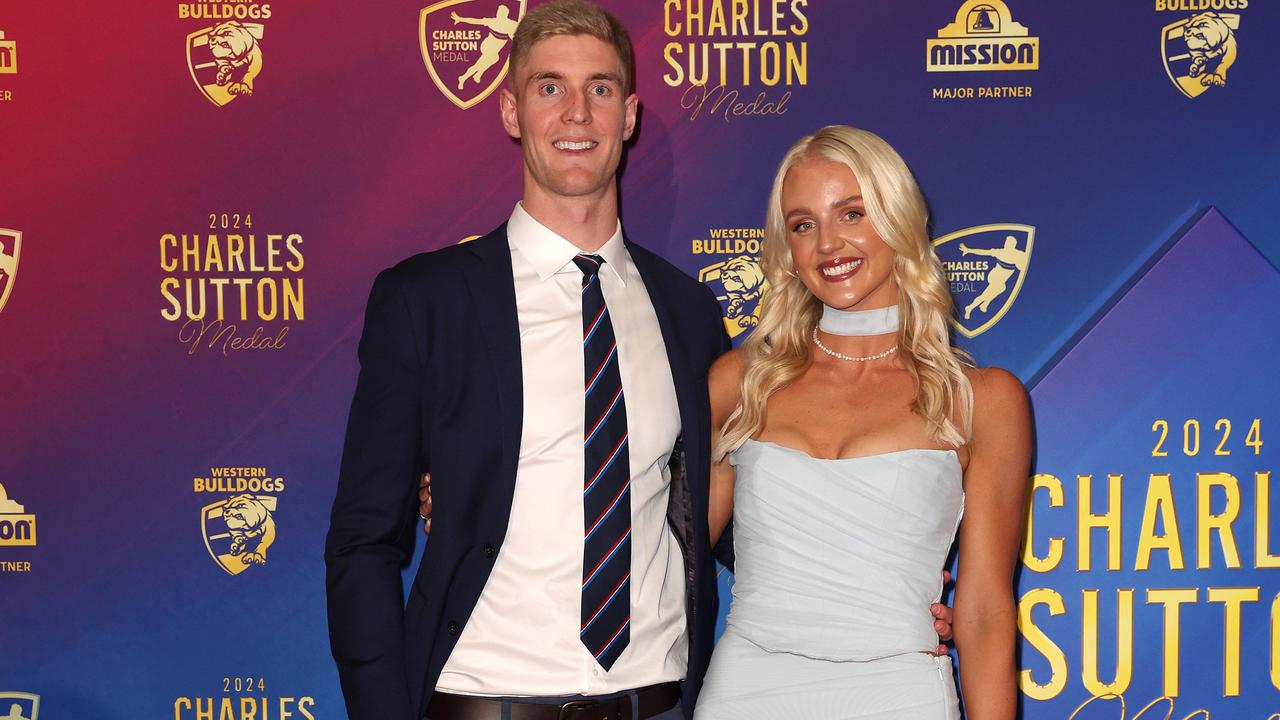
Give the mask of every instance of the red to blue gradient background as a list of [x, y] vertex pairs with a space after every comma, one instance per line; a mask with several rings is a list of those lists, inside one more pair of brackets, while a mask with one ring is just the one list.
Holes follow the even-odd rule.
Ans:
[[[36, 545], [0, 545], [0, 711], [9, 691], [39, 694], [41, 718], [195, 718], [198, 704], [245, 698], [298, 717], [345, 718], [325, 633], [322, 553], [366, 292], [376, 272], [406, 256], [486, 232], [505, 219], [521, 193], [520, 149], [500, 127], [496, 94], [462, 110], [437, 87], [425, 65], [417, 28], [427, 2], [272, 1], [259, 44], [263, 61], [251, 94], [217, 107], [197, 88], [187, 64], [186, 38], [218, 21], [180, 17], [180, 8], [246, 5], [155, 1], [61, 5], [0, 0], [0, 30], [20, 62], [0, 80], [0, 227], [21, 232], [21, 256], [0, 316], [0, 485], [37, 522]], [[1278, 348], [1280, 136], [1277, 132], [1280, 12], [1262, 0], [1218, 2], [1238, 52], [1225, 84], [1190, 98], [1170, 78], [1188, 63], [1165, 30], [1199, 13], [1155, 1], [997, 4], [1039, 40], [1036, 71], [927, 72], [926, 41], [981, 3], [935, 0], [750, 2], [748, 34], [690, 32], [687, 0], [608, 2], [634, 37], [642, 121], [622, 168], [622, 217], [630, 236], [723, 292], [715, 265], [755, 252], [714, 238], [759, 229], [775, 163], [795, 138], [830, 122], [879, 132], [905, 156], [929, 198], [936, 237], [998, 223], [1034, 227], [1034, 244], [1016, 296], [1001, 298], [998, 323], [961, 343], [983, 362], [1015, 371], [1031, 389], [1037, 420], [1037, 474], [1053, 476], [1063, 491], [1059, 506], [1046, 479], [1033, 496], [1029, 552], [1043, 558], [1060, 538], [1063, 559], [1046, 572], [1022, 568], [1024, 718], [1064, 719], [1107, 685], [1124, 695], [1129, 715], [1164, 694], [1178, 719], [1203, 708], [1218, 717], [1262, 720], [1280, 709], [1280, 643], [1275, 632], [1280, 512], [1262, 501], [1280, 446], [1271, 444], [1280, 398], [1273, 368]], [[302, 318], [230, 317], [239, 336], [286, 334], [279, 348], [229, 351], [184, 343], [160, 287], [166, 279], [266, 278], [303, 287]], [[205, 545], [201, 509], [234, 493], [197, 491], [195, 481], [220, 467], [258, 469], [281, 481], [268, 563], [231, 575]], [[764, 91], [775, 112], [752, 116], [690, 111], [697, 87], [663, 80], [707, 43], [770, 43], [805, 51], [804, 76], [766, 86], [755, 54], [745, 79], [734, 48], [724, 87], [748, 104]], [[270, 235], [299, 236], [300, 269], [171, 272], [161, 250], [166, 236], [253, 235], [260, 254]], [[1139, 570], [1141, 537], [1173, 533], [1164, 522], [1144, 530], [1154, 475], [1170, 475], [1175, 515], [1185, 566], [1158, 549]], [[1120, 475], [1119, 569], [1108, 570], [1108, 530], [1080, 530], [1080, 512], [1106, 513], [1108, 475]], [[1208, 533], [1207, 567], [1199, 562], [1203, 519], [1230, 514], [1237, 564], [1220, 534]], [[1194, 588], [1172, 636], [1159, 591]], [[1242, 589], [1237, 651], [1222, 588]], [[1118, 698], [1087, 704], [1080, 720], [1121, 717]], [[498, 0], [466, 0], [442, 11], [492, 16]], [[774, 5], [783, 19], [778, 35], [754, 35], [755, 22], [769, 29]], [[1128, 589], [1134, 597], [1131, 629], [1117, 604]], [[1080, 561], [1081, 535], [1090, 537], [1089, 563]], [[1086, 598], [1097, 597], [1098, 618], [1085, 615]], [[1219, 473], [1235, 481], [1202, 490]]]

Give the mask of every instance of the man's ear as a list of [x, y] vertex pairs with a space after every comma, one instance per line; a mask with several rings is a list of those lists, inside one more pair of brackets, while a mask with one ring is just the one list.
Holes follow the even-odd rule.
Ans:
[[632, 92], [627, 98], [625, 102], [625, 112], [624, 117], [623, 140], [625, 141], [631, 138], [635, 128], [638, 106], [638, 98], [636, 94]]
[[500, 109], [503, 126], [510, 136], [515, 139], [520, 139], [521, 135], [518, 118], [516, 97], [508, 87], [503, 87], [500, 91]]

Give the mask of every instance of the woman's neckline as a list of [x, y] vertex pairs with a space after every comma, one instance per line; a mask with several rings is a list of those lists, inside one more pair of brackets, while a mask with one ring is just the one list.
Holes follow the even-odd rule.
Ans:
[[958, 453], [954, 449], [926, 448], [907, 448], [870, 454], [836, 458], [827, 458], [815, 456], [804, 450], [769, 441], [748, 438], [747, 441], [761, 445], [773, 447], [786, 452], [802, 455], [813, 460], [828, 462], [837, 462], [863, 460], [879, 458], [915, 452], [935, 453], [944, 455], [949, 454], [955, 457], [959, 461]]

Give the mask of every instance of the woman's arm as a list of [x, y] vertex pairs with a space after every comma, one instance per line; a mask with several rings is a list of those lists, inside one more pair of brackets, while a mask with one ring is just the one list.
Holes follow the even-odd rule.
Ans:
[[[712, 448], [716, 444], [722, 427], [737, 405], [740, 394], [740, 384], [743, 367], [740, 350], [733, 350], [718, 358], [710, 369], [708, 380], [711, 408]], [[718, 462], [712, 462], [710, 474], [709, 519], [710, 540], [712, 545], [716, 543], [729, 521], [733, 507], [734, 471], [726, 456]]]
[[959, 558], [954, 606], [954, 641], [960, 655], [961, 679], [966, 714], [970, 720], [1012, 720], [1016, 713], [1015, 629], [1016, 615], [1013, 593], [1013, 574], [1023, 531], [1026, 494], [1031, 453], [1031, 424], [1027, 394], [1018, 379], [1007, 371], [991, 368], [970, 372], [974, 390], [974, 420], [969, 463], [964, 476], [965, 512], [959, 535]]

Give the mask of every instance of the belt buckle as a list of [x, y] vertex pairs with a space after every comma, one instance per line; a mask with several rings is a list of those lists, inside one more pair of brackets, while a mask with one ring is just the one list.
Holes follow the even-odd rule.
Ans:
[[602, 704], [596, 700], [576, 700], [565, 703], [560, 706], [557, 718], [559, 720], [572, 720], [574, 711], [592, 709]]

